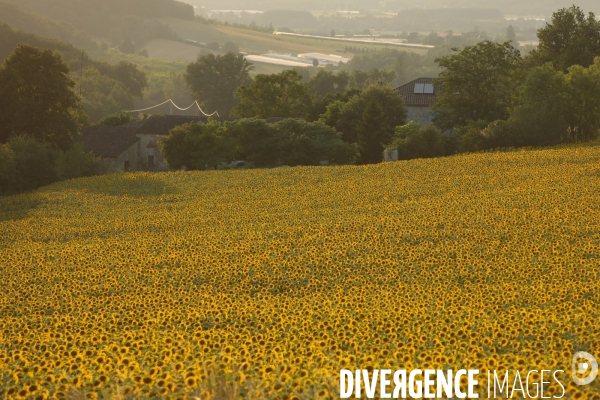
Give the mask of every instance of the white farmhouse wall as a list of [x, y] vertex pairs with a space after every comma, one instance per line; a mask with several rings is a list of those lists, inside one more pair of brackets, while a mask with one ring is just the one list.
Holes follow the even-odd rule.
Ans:
[[407, 109], [407, 121], [414, 121], [424, 126], [432, 122], [432, 113], [430, 107], [424, 106], [408, 106]]
[[117, 171], [123, 171], [125, 166], [125, 162], [129, 161], [129, 171], [134, 171], [139, 169], [139, 156], [140, 150], [139, 146], [140, 142], [138, 141], [129, 148], [124, 152], [117, 157], [102, 157], [102, 163], [107, 167], [110, 172]]
[[148, 156], [154, 156], [154, 171], [170, 171], [169, 167], [165, 163], [159, 148], [158, 145], [158, 141], [165, 135], [137, 134], [135, 135], [140, 139], [140, 169], [148, 170]]

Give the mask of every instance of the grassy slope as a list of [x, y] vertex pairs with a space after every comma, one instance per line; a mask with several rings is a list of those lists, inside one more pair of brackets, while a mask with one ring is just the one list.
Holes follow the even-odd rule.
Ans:
[[[331, 41], [294, 37], [282, 37], [271, 34], [236, 28], [229, 26], [203, 24], [195, 21], [190, 21], [171, 18], [160, 19], [160, 21], [170, 26], [180, 37], [206, 43], [215, 42], [222, 44], [228, 41], [238, 44], [241, 51], [258, 54], [273, 51], [285, 53], [296, 53], [319, 52], [328, 54], [344, 48], [345, 44]], [[379, 49], [386, 46], [381, 45], [369, 44], [364, 45], [351, 43], [350, 46]], [[405, 49], [409, 51], [413, 51], [424, 55], [428, 50], [416, 49]]]

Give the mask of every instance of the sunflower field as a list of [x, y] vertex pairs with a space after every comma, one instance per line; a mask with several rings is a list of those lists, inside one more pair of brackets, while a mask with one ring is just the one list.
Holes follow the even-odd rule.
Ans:
[[[571, 379], [571, 356], [578, 350], [600, 355], [600, 145], [478, 154], [364, 166], [315, 167], [250, 170], [156, 173], [123, 173], [66, 181], [23, 195], [0, 198], [0, 399], [148, 399], [307, 399], [339, 397], [340, 369], [479, 369], [482, 399], [488, 370], [506, 371], [561, 370], [566, 399], [600, 399], [600, 377], [588, 386], [576, 386]], [[550, 384], [545, 395], [561, 395], [561, 386]]]

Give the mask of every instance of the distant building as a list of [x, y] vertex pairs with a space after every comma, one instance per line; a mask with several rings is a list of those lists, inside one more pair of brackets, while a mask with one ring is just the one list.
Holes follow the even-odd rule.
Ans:
[[315, 59], [319, 61], [319, 65], [333, 65], [337, 66], [341, 63], [346, 64], [351, 59], [342, 57], [338, 55], [333, 54], [311, 53], [305, 53], [303, 54], [298, 54], [299, 58], [312, 60]]
[[435, 100], [437, 95], [437, 91], [433, 84], [433, 78], [419, 78], [403, 85], [395, 89], [402, 97], [407, 107], [407, 121], [414, 121], [422, 125], [426, 125], [433, 121], [433, 114], [431, 110], [431, 107]]
[[85, 151], [90, 152], [99, 157], [113, 170], [122, 170], [127, 171], [132, 170], [165, 171], [169, 169], [162, 157], [158, 144], [159, 139], [168, 135], [171, 129], [191, 122], [202, 123], [206, 121], [206, 117], [183, 116], [173, 115], [165, 115], [161, 116], [152, 116], [143, 121], [115, 127], [99, 126], [92, 126], [83, 130], [82, 137]]

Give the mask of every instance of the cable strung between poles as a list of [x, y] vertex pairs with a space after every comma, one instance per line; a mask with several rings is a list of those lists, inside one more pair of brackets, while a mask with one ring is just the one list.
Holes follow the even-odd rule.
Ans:
[[166, 101], [157, 105], [148, 108], [136, 110], [123, 111], [129, 113], [146, 111], [159, 107], [168, 103], [170, 103], [176, 108], [181, 111], [186, 111], [193, 107], [195, 105], [198, 109], [204, 116], [209, 117], [216, 115], [218, 117], [220, 117], [217, 111], [213, 112], [212, 114], [208, 114], [203, 111], [197, 101], [194, 101], [190, 106], [186, 108], [182, 108], [178, 106], [174, 103], [172, 99], [170, 99]]

